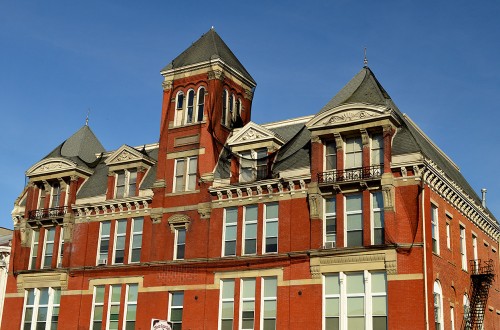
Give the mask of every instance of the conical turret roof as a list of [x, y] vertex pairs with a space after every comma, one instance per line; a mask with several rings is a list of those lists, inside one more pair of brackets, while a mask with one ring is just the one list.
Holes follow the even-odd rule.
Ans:
[[166, 71], [183, 67], [198, 63], [219, 59], [238, 72], [246, 78], [255, 84], [255, 81], [233, 53], [212, 27], [208, 32], [204, 34], [188, 48], [178, 56], [161, 71]]

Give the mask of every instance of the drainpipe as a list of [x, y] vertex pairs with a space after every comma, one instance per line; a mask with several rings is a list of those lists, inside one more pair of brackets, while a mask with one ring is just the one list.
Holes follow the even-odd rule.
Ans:
[[424, 281], [425, 315], [425, 328], [428, 330], [429, 328], [428, 296], [427, 261], [426, 232], [425, 209], [425, 198], [424, 180], [422, 176], [420, 185], [421, 191], [421, 210], [422, 218], [423, 240], [423, 255], [424, 277]]
[[486, 207], [486, 194], [487, 190], [486, 188], [482, 188], [481, 190], [482, 196], [482, 205], [485, 209]]

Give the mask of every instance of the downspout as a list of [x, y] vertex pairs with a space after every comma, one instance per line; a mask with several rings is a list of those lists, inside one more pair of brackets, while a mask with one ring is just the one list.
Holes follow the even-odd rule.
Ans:
[[429, 323], [428, 300], [428, 295], [427, 262], [426, 232], [425, 209], [425, 197], [424, 180], [422, 175], [420, 186], [421, 192], [421, 215], [422, 219], [423, 239], [423, 255], [424, 277], [424, 287], [425, 309], [425, 328], [428, 330], [429, 328]]

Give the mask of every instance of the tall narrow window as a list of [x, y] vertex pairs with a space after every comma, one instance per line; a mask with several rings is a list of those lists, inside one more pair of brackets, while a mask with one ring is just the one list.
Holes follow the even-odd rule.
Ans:
[[261, 314], [261, 329], [266, 330], [276, 330], [277, 306], [277, 277], [262, 277], [262, 286], [263, 288]]
[[241, 99], [238, 98], [236, 102], [236, 115], [241, 118]]
[[267, 162], [267, 157], [268, 157], [266, 147], [261, 149], [253, 150], [241, 152], [240, 157], [240, 182], [251, 182], [257, 180], [261, 180], [267, 178], [267, 169], [268, 171]]
[[127, 220], [117, 220], [116, 223], [116, 228], [115, 232], [116, 232], [114, 247], [114, 251], [113, 264], [123, 264], [124, 260], [125, 248], [126, 234], [127, 224]]
[[373, 230], [373, 244], [377, 245], [385, 243], [384, 216], [383, 200], [383, 196], [381, 191], [377, 191], [372, 194], [372, 208]]
[[35, 330], [36, 329], [50, 329], [52, 330], [57, 329], [60, 303], [60, 288], [42, 287], [44, 288], [34, 288], [26, 290], [23, 317], [23, 329]]
[[438, 207], [432, 204], [431, 207], [431, 224], [432, 244], [432, 251], [437, 254], [439, 254], [440, 250], [439, 249], [439, 235], [438, 214]]
[[336, 197], [335, 197], [325, 199], [325, 220], [324, 229], [325, 235], [324, 240], [326, 247], [336, 247]]
[[477, 267], [479, 266], [478, 255], [477, 240], [477, 236], [473, 234], [472, 237], [472, 243], [473, 253], [474, 265], [476, 269], [473, 270], [473, 272], [477, 272], [478, 271]]
[[60, 202], [60, 198], [61, 190], [59, 182], [56, 182], [52, 184], [51, 206], [53, 208], [58, 207]]
[[330, 141], [327, 141], [326, 145], [325, 146], [325, 170], [335, 170], [337, 167], [337, 159], [336, 150], [337, 152], [336, 144], [334, 140]]
[[352, 137], [346, 139], [346, 147], [345, 154], [346, 158], [345, 163], [345, 168], [347, 169], [358, 168], [362, 167], [362, 141], [360, 136], [358, 137]]
[[229, 117], [228, 115], [229, 124], [233, 124], [232, 123], [234, 119], [234, 96], [232, 93], [231, 96], [229, 98]]
[[111, 222], [109, 221], [104, 221], [100, 223], [100, 231], [99, 250], [97, 263], [103, 265], [107, 264], [108, 255], [110, 238], [110, 232]]
[[187, 123], [192, 123], [194, 118], [194, 90], [190, 90], [188, 91], [187, 102], [186, 122]]
[[141, 253], [142, 239], [143, 225], [144, 221], [143, 218], [133, 218], [132, 221], [132, 232], [129, 257], [129, 262], [140, 262]]
[[434, 307], [435, 329], [437, 330], [442, 330], [443, 328], [443, 320], [442, 299], [442, 292], [441, 287], [438, 281], [434, 281], [434, 294], [433, 292], [434, 299]]
[[116, 179], [115, 190], [115, 198], [121, 198], [131, 196], [136, 196], [137, 178], [137, 172], [134, 168], [129, 170], [122, 170], [116, 171], [116, 176], [115, 181]]
[[186, 232], [186, 228], [179, 228], [175, 229], [175, 248], [174, 255], [176, 260], [179, 260], [184, 259], [185, 255]]
[[228, 99], [228, 94], [227, 90], [223, 90], [222, 99], [222, 110], [221, 123], [226, 126], [228, 125], [227, 121], [228, 113], [227, 115]]
[[339, 274], [329, 274], [324, 277], [324, 297], [325, 301], [324, 305], [325, 329], [340, 329], [340, 287]]
[[60, 232], [59, 239], [59, 241], [58, 252], [59, 250], [57, 262], [57, 267], [62, 267], [63, 254], [64, 250], [64, 227], [61, 227]]
[[346, 196], [346, 232], [347, 236], [346, 245], [348, 247], [359, 246], [363, 246], [363, 225], [362, 202], [362, 194], [354, 194]]
[[116, 180], [116, 192], [115, 197], [118, 198], [123, 198], [125, 195], [125, 171], [121, 170], [122, 171], [117, 171]]
[[110, 295], [108, 304], [107, 321], [108, 324], [107, 329], [112, 330], [117, 330], [119, 326], [119, 322], [121, 291], [121, 285], [110, 285]]
[[455, 318], [454, 307], [452, 306], [450, 306], [450, 328], [451, 330], [455, 330]]
[[37, 256], [38, 252], [39, 240], [39, 234], [40, 234], [39, 230], [33, 230], [32, 233], [32, 238], [30, 256], [30, 260], [29, 269], [35, 269], [36, 267]]
[[128, 284], [126, 287], [126, 296], [124, 315], [124, 325], [123, 330], [129, 330], [135, 329], [136, 314], [137, 308], [138, 288], [138, 284]]
[[257, 178], [255, 179], [259, 180], [266, 179], [267, 177], [267, 169], [268, 171], [267, 165], [268, 157], [267, 153], [267, 149], [263, 148], [264, 149], [259, 149], [255, 151], [256, 161], [256, 174]]
[[364, 277], [363, 273], [346, 273], [346, 285], [347, 307], [347, 325], [348, 329], [364, 329], [365, 325], [365, 284]]
[[177, 95], [176, 100], [176, 108], [174, 122], [175, 122], [175, 126], [179, 126], [182, 125], [184, 110], [184, 94], [181, 92], [180, 91]]
[[51, 268], [54, 250], [55, 236], [56, 227], [50, 227], [45, 229], [45, 239], [43, 251], [43, 258], [42, 260], [43, 268]]
[[470, 302], [467, 294], [464, 294], [463, 299], [463, 307], [464, 323], [467, 324], [470, 316]]
[[184, 292], [172, 292], [170, 295], [170, 305], [169, 320], [172, 325], [172, 330], [181, 330], [182, 328], [183, 301], [184, 299]]
[[175, 170], [174, 189], [173, 187], [174, 192], [191, 191], [195, 190], [196, 186], [197, 156], [180, 159], [176, 159], [175, 164]]
[[461, 226], [460, 226], [460, 249], [461, 259], [462, 269], [466, 271], [467, 271], [467, 267], [466, 248], [465, 227]]
[[204, 117], [204, 104], [205, 94], [205, 90], [203, 87], [198, 90], [197, 107], [198, 107], [197, 112], [197, 116], [196, 121], [199, 122], [203, 121]]
[[255, 254], [257, 251], [257, 231], [258, 209], [257, 205], [252, 205], [244, 207], [244, 254]]
[[380, 165], [384, 163], [384, 146], [383, 135], [381, 134], [373, 134], [371, 140], [371, 165]]
[[127, 196], [136, 196], [137, 176], [137, 171], [135, 170], [128, 170], [128, 183]]
[[93, 303], [91, 319], [91, 328], [94, 330], [101, 330], [103, 319], [104, 305], [105, 285], [100, 285], [98, 286], [94, 286], [93, 295]]
[[255, 290], [256, 282], [255, 278], [246, 278], [242, 280], [241, 309], [241, 329], [244, 330], [250, 329], [254, 329], [255, 311]]
[[219, 316], [220, 314], [220, 330], [233, 330], [234, 314], [234, 290], [235, 284], [233, 279], [226, 279], [221, 281], [221, 290], [220, 311]]
[[371, 308], [372, 312], [372, 322], [374, 330], [387, 330], [387, 317], [388, 313], [387, 308], [387, 280], [385, 272], [371, 272], [371, 295], [372, 304]]
[[448, 249], [451, 249], [451, 237], [450, 228], [450, 224], [448, 221], [446, 224], [446, 244]]
[[237, 222], [238, 208], [226, 208], [224, 211], [224, 237], [223, 256], [236, 256], [236, 248], [237, 226]]
[[39, 194], [37, 204], [37, 209], [41, 209], [45, 208], [45, 201], [46, 193], [44, 184], [42, 182], [39, 187]]
[[278, 252], [278, 233], [279, 229], [278, 224], [279, 214], [278, 216], [279, 208], [279, 203], [269, 203], [264, 205], [265, 216], [264, 221], [264, 231], [265, 235], [264, 244], [264, 253], [274, 253]]

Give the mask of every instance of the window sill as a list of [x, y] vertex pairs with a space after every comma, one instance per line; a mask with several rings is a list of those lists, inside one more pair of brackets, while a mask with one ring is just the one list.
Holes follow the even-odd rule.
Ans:
[[165, 196], [175, 196], [191, 194], [199, 193], [201, 191], [199, 190], [193, 190], [191, 191], [174, 192], [165, 194]]
[[204, 124], [207, 122], [205, 121], [200, 121], [200, 122], [184, 124], [178, 126], [174, 126], [173, 124], [168, 128], [170, 129], [177, 129], [188, 128], [199, 125]]

